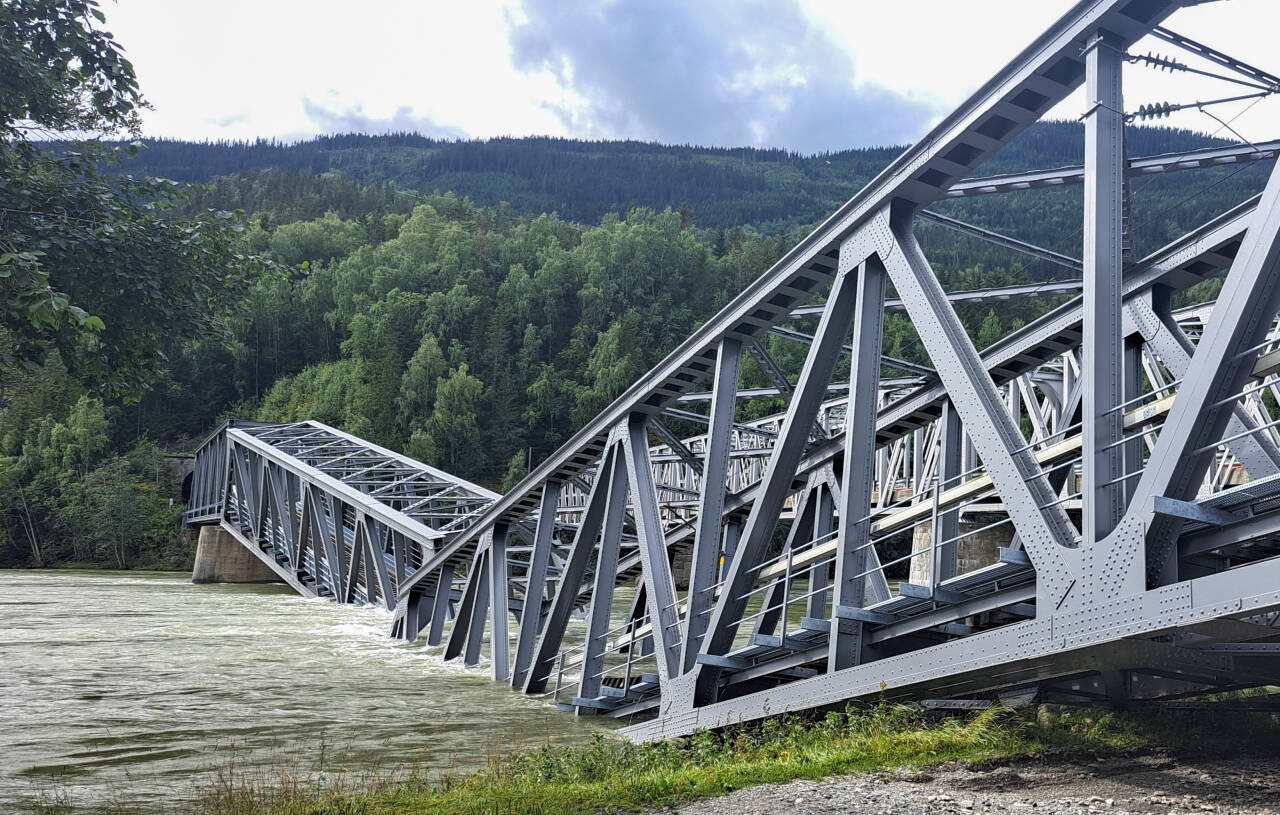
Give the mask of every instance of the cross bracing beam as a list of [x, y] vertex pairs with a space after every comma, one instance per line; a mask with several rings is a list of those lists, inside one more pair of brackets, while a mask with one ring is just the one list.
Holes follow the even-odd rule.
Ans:
[[[1013, 300], [1078, 294], [1083, 286], [1080, 280], [1060, 280], [976, 290], [953, 292], [947, 293], [948, 300], [954, 305], [986, 305]], [[822, 304], [794, 308], [791, 313], [793, 318], [810, 317], [820, 315], [823, 308]], [[886, 298], [884, 306], [886, 313], [900, 313], [905, 311], [903, 300], [896, 298]]]
[[1250, 79], [1261, 86], [1273, 88], [1280, 85], [1280, 78], [1273, 74], [1245, 63], [1226, 54], [1175, 32], [1164, 26], [1157, 26], [1152, 33], [1158, 38], [1175, 45], [1191, 53]]
[[[460, 486], [306, 429], [278, 434], [329, 463], [329, 476], [370, 499], [431, 512], [441, 536], [394, 585], [401, 636], [443, 636], [450, 608], [458, 608], [445, 653], [474, 663], [486, 628], [493, 630], [495, 676], [533, 693], [545, 687], [557, 703], [580, 714], [655, 717], [626, 731], [650, 739], [878, 693], [904, 698], [1112, 687], [1107, 678], [1132, 673], [1199, 678], [1202, 690], [1280, 679], [1255, 668], [1236, 670], [1212, 648], [1242, 643], [1237, 617], [1280, 612], [1275, 555], [1280, 474], [1273, 473], [1278, 428], [1259, 394], [1280, 394], [1274, 341], [1269, 198], [1251, 200], [1138, 262], [1115, 263], [1115, 213], [1095, 194], [1084, 219], [1091, 290], [985, 349], [974, 348], [954, 310], [966, 303], [1078, 293], [1079, 281], [979, 292], [943, 293], [911, 231], [924, 208], [965, 186], [968, 173], [1083, 80], [1098, 36], [1121, 51], [1160, 22], [1178, 4], [1157, 0], [1082, 1], [1017, 59], [507, 494], [483, 509], [453, 508]], [[291, 534], [289, 479], [234, 456], [224, 466], [232, 505], [258, 540]], [[762, 336], [809, 316], [820, 318], [810, 343], [804, 371], [773, 370], [774, 389], [743, 390], [724, 367], [725, 348], [753, 349]], [[367, 513], [344, 548], [354, 509], [337, 510], [344, 532], [314, 541], [304, 516], [298, 552], [322, 577], [331, 559], [377, 598], [384, 578], [359, 575], [388, 527]], [[874, 383], [885, 360], [874, 324], [891, 307], [907, 313], [930, 359], [914, 362], [919, 377]], [[1081, 490], [1113, 486], [1085, 461], [1123, 449], [1113, 524], [1081, 535]], [[1229, 318], [1206, 306], [1181, 324], [1165, 308], [1172, 294], [1228, 269], [1233, 280]], [[1125, 175], [1248, 160], [1242, 154], [1202, 153], [1102, 168], [1097, 156], [1088, 162], [1097, 193]], [[734, 416], [740, 401], [763, 395], [787, 398], [787, 413], [747, 423]], [[705, 424], [706, 434], [680, 439], [658, 416]], [[1099, 390], [1100, 359], [1121, 366], [1119, 385]], [[208, 518], [218, 505], [217, 490], [203, 490], [195, 518]], [[1204, 643], [1197, 651], [1160, 642], [1172, 631]], [[832, 382], [836, 359], [851, 355], [852, 380]], [[420, 503], [396, 503], [402, 490], [438, 490]], [[1169, 445], [1188, 445], [1197, 445], [1171, 466]], [[1099, 438], [1099, 421], [1119, 426], [1120, 437]], [[1205, 380], [1213, 365], [1232, 369], [1227, 379]], [[706, 416], [676, 406], [714, 401]], [[588, 615], [585, 632], [568, 624], [575, 611]], [[211, 453], [197, 470], [215, 474], [219, 460]], [[491, 590], [488, 619], [480, 601], [482, 584]], [[886, 275], [900, 299], [883, 300]], [[1094, 137], [1115, 137], [1117, 127], [1098, 127]], [[1164, 523], [1159, 547], [1147, 531]], [[517, 620], [514, 653], [506, 631]]]
[[1071, 269], [1079, 274], [1082, 267], [1079, 260], [972, 224], [938, 213], [922, 209], [917, 216], [922, 220], [937, 224], [951, 230], [977, 238], [1027, 255], [1031, 257]]
[[[1187, 288], [1228, 268], [1240, 245], [1258, 201], [1254, 197], [1148, 256], [1125, 272], [1123, 289], [1126, 300], [1162, 286], [1177, 290]], [[1040, 366], [1081, 343], [1082, 307], [1078, 299], [1066, 303], [1036, 319], [982, 351], [981, 357], [988, 374], [998, 383], [1007, 382]], [[878, 441], [885, 443], [902, 433], [938, 418], [945, 389], [938, 385], [924, 387], [882, 408]]]
[[[745, 388], [737, 390], [736, 397], [738, 401], [777, 398], [783, 395], [779, 389], [767, 387], [763, 388]], [[676, 403], [693, 404], [710, 402], [712, 398], [711, 392], [694, 392], [680, 395]], [[921, 381], [917, 377], [881, 379], [884, 386], [902, 387], [917, 384]], [[700, 414], [693, 414], [673, 408], [666, 408], [664, 414], [673, 415], [702, 423], [706, 423], [706, 417]], [[848, 383], [833, 382], [828, 385], [827, 390], [831, 395], [847, 391]]]
[[[881, 354], [882, 365], [902, 371], [916, 374], [923, 377], [936, 375], [936, 371], [926, 366]], [[774, 335], [808, 344], [813, 342], [813, 336], [797, 331], [780, 327], [776, 327], [770, 330]], [[846, 355], [853, 355], [852, 346], [844, 345], [841, 351]]]
[[[1234, 145], [1130, 159], [1125, 163], [1126, 176], [1144, 176], [1253, 162], [1274, 160], [1280, 153], [1280, 139], [1253, 144]], [[1033, 189], [1051, 189], [1084, 184], [1085, 168], [1079, 165], [1052, 169], [1008, 174], [972, 179], [958, 183], [949, 188], [944, 197], [950, 199], [989, 195]]]

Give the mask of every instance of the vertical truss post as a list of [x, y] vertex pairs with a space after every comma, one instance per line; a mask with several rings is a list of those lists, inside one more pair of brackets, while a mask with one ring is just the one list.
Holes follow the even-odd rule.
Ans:
[[[373, 533], [365, 515], [357, 510], [355, 514], [354, 528], [356, 529], [355, 540], [359, 541], [358, 545], [363, 549], [364, 555], [363, 559], [366, 602], [373, 605], [378, 595], [379, 582], [378, 571], [378, 551], [374, 544]], [[440, 590], [438, 583], [435, 598], [439, 597]], [[434, 609], [432, 615], [433, 627], [436, 619]], [[444, 576], [443, 569], [439, 575]], [[334, 561], [329, 560], [331, 566]]]
[[650, 463], [646, 415], [635, 413], [628, 418], [624, 443], [625, 459], [631, 494], [654, 648], [656, 652], [660, 680], [664, 687], [670, 679], [679, 675], [681, 632], [675, 591]]
[[291, 542], [284, 553], [285, 559], [284, 565], [290, 568], [297, 562], [301, 548], [310, 540], [322, 533], [320, 528], [321, 522], [317, 517], [318, 509], [315, 505], [313, 488], [307, 484], [303, 484], [301, 495], [301, 521], [299, 534], [297, 538]]
[[407, 548], [405, 536], [402, 532], [391, 530], [396, 586], [398, 591], [406, 578], [407, 566]]
[[[828, 592], [820, 590], [829, 584], [831, 567], [825, 562], [812, 567], [809, 572], [808, 591], [810, 595], [807, 600], [806, 616], [815, 619], [827, 619], [826, 608]], [[831, 483], [825, 480], [815, 495], [816, 502], [814, 519], [813, 534], [815, 540], [821, 540], [830, 535], [834, 527], [834, 509]]]
[[653, 653], [653, 636], [634, 636], [634, 631], [640, 627], [640, 620], [648, 613], [647, 590], [646, 582], [643, 576], [636, 582], [636, 589], [631, 601], [626, 617], [628, 623], [633, 625], [631, 638], [626, 650], [642, 657], [647, 656]]
[[592, 553], [603, 524], [607, 500], [614, 481], [614, 471], [622, 469], [612, 448], [605, 454], [588, 498], [585, 511], [572, 543], [568, 559], [564, 565], [524, 686], [524, 693], [539, 693], [544, 690], [554, 665]]
[[703, 480], [691, 567], [681, 671], [688, 672], [694, 667], [699, 646], [707, 627], [709, 615], [714, 599], [714, 585], [717, 581], [727, 473], [732, 443], [736, 396], [740, 367], [742, 343], [734, 339], [723, 339], [718, 349], [703, 470]]
[[[598, 550], [587, 630], [585, 638], [579, 690], [579, 697], [595, 698], [600, 695], [605, 652], [613, 602], [618, 557], [627, 505], [627, 477], [625, 468], [617, 463], [613, 469], [604, 526]], [[618, 447], [614, 444], [615, 462]]]
[[722, 553], [719, 571], [719, 579], [724, 580], [727, 576], [732, 563], [736, 556], [741, 533], [741, 522], [735, 517], [724, 522]]
[[[326, 543], [322, 543], [341, 533], [340, 519], [334, 520], [334, 503], [328, 500], [321, 488], [309, 484], [306, 489], [309, 500], [311, 519], [311, 534], [307, 540], [300, 540], [291, 553], [290, 560], [290, 568], [296, 571], [302, 568], [303, 555], [309, 543], [314, 557]], [[335, 592], [340, 598], [345, 597], [345, 590], [341, 582], [345, 574], [345, 570], [339, 570], [339, 582], [334, 587]]]
[[[1140, 334], [1126, 337], [1124, 341], [1123, 386], [1123, 398], [1125, 409], [1114, 411], [1122, 417], [1125, 412], [1135, 409], [1142, 394], [1143, 376], [1142, 360], [1143, 344]], [[1122, 483], [1126, 504], [1136, 490], [1138, 481], [1136, 474], [1142, 470], [1145, 445], [1143, 439], [1135, 436], [1123, 445], [1123, 471], [1126, 478]]]
[[385, 544], [390, 533], [388, 529], [384, 532], [384, 527], [375, 521], [367, 518], [365, 523], [372, 526], [376, 532], [376, 536], [370, 536], [370, 552], [375, 568], [375, 573], [384, 602], [388, 610], [394, 610], [396, 603], [396, 590], [392, 581], [391, 568], [387, 561], [387, 554]]
[[422, 620], [421, 605], [423, 601], [422, 592], [412, 591], [404, 601], [404, 610], [401, 621], [400, 635], [407, 642], [414, 642], [418, 638], [423, 624]]
[[[854, 325], [848, 406], [846, 410], [845, 441], [839, 528], [838, 532], [827, 670], [834, 671], [858, 664], [863, 657], [863, 621], [842, 616], [842, 608], [861, 609], [866, 605], [867, 568], [870, 563], [871, 495], [876, 473], [875, 439], [879, 397], [879, 379], [886, 277], [884, 268], [878, 257], [863, 260], [855, 256], [856, 242], [848, 241], [841, 248], [840, 270], [845, 276], [856, 275], [857, 297]], [[891, 489], [882, 482], [880, 490]]]
[[506, 681], [509, 677], [510, 646], [508, 628], [509, 602], [509, 587], [507, 555], [507, 544], [511, 529], [505, 524], [498, 524], [492, 532], [489, 561], [491, 619], [491, 659], [494, 681]]
[[[338, 602], [346, 603], [353, 602], [355, 598], [355, 591], [367, 548], [364, 543], [362, 528], [358, 524], [353, 534], [353, 540], [349, 562], [338, 573]], [[320, 541], [313, 538], [313, 563], [320, 563]], [[421, 606], [418, 612], [422, 615], [420, 619], [424, 625], [430, 618], [429, 607], [425, 614]], [[345, 537], [345, 530], [341, 525], [335, 525], [335, 534]], [[340, 520], [340, 508], [338, 514]]]
[[267, 460], [261, 455], [254, 453], [250, 462], [251, 472], [250, 479], [251, 491], [249, 503], [255, 508], [252, 517], [253, 536], [255, 545], [261, 542], [265, 534], [265, 528], [267, 517], [268, 500], [265, 471], [267, 467]]
[[1083, 435], [1082, 536], [1086, 544], [1104, 539], [1115, 527], [1124, 513], [1124, 449], [1119, 445], [1123, 432], [1123, 412], [1117, 408], [1124, 399], [1122, 299], [1124, 180], [1124, 120], [1121, 78], [1124, 55], [1099, 31], [1090, 42], [1085, 56], [1087, 104], [1085, 128], [1082, 369], [1084, 377]]
[[[422, 591], [412, 593], [417, 600], [415, 604], [416, 626], [419, 632], [430, 625], [434, 621], [437, 598], [440, 594], [439, 578], [442, 573], [438, 570], [431, 574], [420, 584], [424, 587]], [[354, 592], [356, 580], [363, 558], [361, 554], [365, 549], [360, 540], [361, 533], [357, 532], [357, 544], [352, 560], [351, 575], [349, 579], [350, 591]]]
[[[732, 561], [700, 650], [704, 654], [725, 655], [733, 643], [746, 603], [745, 596], [756, 582], [753, 567], [760, 562], [775, 529], [778, 517], [791, 490], [794, 475], [808, 442], [818, 409], [826, 394], [836, 362], [842, 353], [854, 310], [855, 284], [847, 275], [837, 275], [827, 299], [823, 314], [787, 412], [779, 435], [771, 452], [759, 492], [743, 527], [736, 555]], [[706, 704], [714, 699], [720, 668], [700, 663], [695, 669], [695, 704]]]
[[[963, 442], [963, 433], [958, 414], [949, 399], [944, 399], [939, 429], [941, 435], [937, 474], [939, 494], [957, 485], [962, 472]], [[934, 585], [957, 576], [959, 548], [959, 508], [942, 509], [933, 530], [932, 570]]]
[[539, 512], [526, 575], [526, 585], [517, 638], [516, 653], [511, 678], [512, 687], [522, 688], [532, 661], [534, 649], [541, 622], [547, 569], [554, 540], [556, 508], [562, 484], [559, 480], [548, 480], [543, 487]]
[[287, 506], [288, 491], [286, 471], [277, 466], [270, 466], [268, 472], [268, 485], [272, 511], [275, 516], [275, 521], [272, 525], [269, 534], [274, 548], [276, 544], [275, 535], [275, 527], [277, 523], [285, 537], [285, 541], [296, 539], [296, 516], [293, 506]]

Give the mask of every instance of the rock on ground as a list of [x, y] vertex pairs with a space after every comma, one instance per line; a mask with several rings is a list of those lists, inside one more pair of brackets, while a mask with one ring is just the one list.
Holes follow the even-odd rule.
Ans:
[[1034, 815], [1078, 815], [1093, 812], [1115, 815], [1185, 815], [1205, 813], [1224, 815], [1280, 815], [1280, 755], [1245, 759], [1198, 760], [1157, 754], [1151, 755], [1032, 759], [967, 766], [953, 764], [918, 773], [909, 770], [760, 786], [665, 811], [682, 815], [827, 815], [933, 815], [937, 813], [1006, 813]]

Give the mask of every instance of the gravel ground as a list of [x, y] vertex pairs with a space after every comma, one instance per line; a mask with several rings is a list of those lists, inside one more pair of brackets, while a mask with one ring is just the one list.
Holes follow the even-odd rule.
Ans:
[[946, 765], [917, 774], [911, 771], [839, 777], [818, 782], [807, 780], [752, 788], [667, 811], [685, 815], [826, 815], [915, 815], [939, 813], [1025, 813], [1037, 815], [1079, 815], [1090, 812], [1136, 815], [1165, 815], [1212, 812], [1224, 815], [1280, 815], [1280, 755], [1246, 759], [1199, 760], [1158, 754], [1001, 762], [975, 766]]

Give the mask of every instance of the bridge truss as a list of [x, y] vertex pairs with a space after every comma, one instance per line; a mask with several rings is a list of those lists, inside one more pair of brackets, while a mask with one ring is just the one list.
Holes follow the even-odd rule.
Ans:
[[[317, 423], [224, 426], [200, 451], [190, 521], [226, 526], [300, 591], [394, 609], [396, 636], [444, 644], [444, 658], [489, 663], [494, 678], [576, 712], [627, 718], [629, 736], [646, 740], [883, 694], [891, 698], [1155, 699], [1280, 682], [1280, 336], [1280, 176], [1273, 170], [1263, 192], [1144, 258], [1131, 257], [1126, 188], [1131, 177], [1275, 159], [1277, 142], [1133, 159], [1125, 156], [1121, 67], [1132, 44], [1151, 33], [1273, 93], [1280, 79], [1161, 27], [1181, 3], [1164, 0], [1088, 0], [1070, 12], [505, 496], [500, 496]], [[927, 210], [942, 200], [1083, 185], [1083, 257], [1077, 260]], [[913, 232], [922, 219], [1076, 271], [1083, 280], [977, 292], [945, 293]], [[972, 179], [981, 163], [1083, 83], [1086, 89], [1084, 166]], [[986, 349], [976, 349], [955, 312], [961, 304], [1047, 296], [1072, 298]], [[932, 362], [923, 365], [890, 358], [881, 350], [884, 314], [905, 312]], [[771, 333], [808, 346], [803, 368], [794, 380], [771, 359], [760, 339]], [[1224, 281], [1216, 303], [1175, 311], [1175, 294], [1217, 276]], [[742, 403], [762, 396], [786, 399], [786, 413], [756, 421], [740, 421]], [[771, 378], [771, 389], [740, 388], [744, 353]]]

